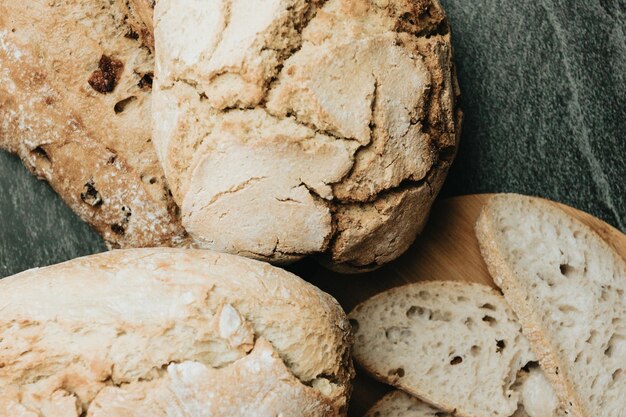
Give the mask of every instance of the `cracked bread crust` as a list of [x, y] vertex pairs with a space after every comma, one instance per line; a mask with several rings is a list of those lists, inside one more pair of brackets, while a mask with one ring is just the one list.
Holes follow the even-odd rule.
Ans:
[[57, 1], [36, 0], [24, 2], [0, 0], [0, 147], [19, 155], [27, 167], [40, 178], [46, 180], [74, 211], [100, 233], [111, 248], [176, 245], [184, 239], [184, 232], [151, 141], [150, 95], [153, 72], [153, 57], [129, 25], [130, 14], [125, 1], [102, 2], [69, 0]]
[[159, 0], [155, 12], [156, 71], [153, 112], [155, 145], [176, 201], [181, 207], [183, 225], [199, 246], [281, 263], [315, 253], [334, 269], [350, 271], [373, 269], [400, 256], [424, 226], [431, 204], [441, 186], [458, 145], [461, 117], [457, 104], [459, 94], [452, 59], [449, 26], [437, 0], [410, 1], [331, 0], [325, 1], [273, 0], [258, 7], [242, 0], [202, 1]]
[[134, 32], [134, 36], [140, 37], [144, 45], [154, 51], [153, 15], [156, 0], [128, 0], [127, 5], [129, 13], [128, 18], [128, 23]]
[[[0, 281], [0, 363], [4, 364], [0, 378], [0, 415], [53, 417], [60, 416], [125, 416], [138, 415], [165, 416], [221, 410], [213, 414], [261, 416], [289, 415], [298, 416], [340, 416], [345, 414], [353, 372], [349, 349], [351, 343], [346, 316], [333, 298], [288, 272], [257, 261], [205, 251], [161, 248], [114, 251], [78, 259], [51, 267], [27, 271]], [[220, 398], [208, 403], [207, 398]]]

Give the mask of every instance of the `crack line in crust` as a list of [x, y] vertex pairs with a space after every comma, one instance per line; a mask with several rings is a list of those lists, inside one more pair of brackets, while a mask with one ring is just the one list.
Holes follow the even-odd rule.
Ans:
[[[397, 38], [399, 34], [406, 33], [419, 40], [432, 38], [432, 51], [430, 42], [416, 44], [410, 50], [420, 57], [432, 79], [425, 89], [423, 103], [415, 120], [411, 120], [411, 125], [421, 124], [418, 133], [430, 136], [431, 155], [436, 153], [436, 158], [421, 178], [415, 179], [409, 174], [395, 186], [388, 186], [360, 200], [336, 197], [333, 189], [330, 200], [323, 198], [317, 192], [302, 181], [300, 185], [305, 186], [313, 199], [326, 205], [330, 210], [332, 221], [330, 234], [325, 240], [323, 251], [300, 253], [285, 253], [289, 255], [301, 256], [328, 251], [338, 234], [336, 212], [338, 207], [356, 204], [370, 205], [396, 192], [427, 187], [430, 198], [436, 193], [431, 184], [432, 177], [440, 170], [447, 170], [450, 164], [449, 147], [458, 145], [458, 129], [460, 120], [458, 105], [458, 90], [455, 85], [454, 74], [454, 64], [440, 66], [440, 59], [433, 46], [441, 44], [450, 48], [449, 39], [449, 27], [446, 19], [442, 17], [436, 25], [430, 23], [423, 29], [415, 31], [398, 28], [383, 33], [393, 35]], [[315, 124], [301, 120], [292, 108], [284, 116], [268, 110], [267, 101], [281, 79], [285, 62], [296, 54], [308, 41], [302, 39], [302, 32], [313, 19], [322, 5], [318, 8], [314, 7], [308, 10], [314, 10], [313, 16], [302, 19], [305, 23], [302, 27], [294, 26], [300, 38], [297, 47], [287, 51], [264, 46], [262, 50], [274, 50], [277, 54], [279, 63], [274, 69], [276, 74], [264, 83], [261, 101], [252, 106], [235, 105], [231, 107], [216, 110], [222, 113], [231, 111], [261, 109], [270, 116], [280, 121], [290, 119], [295, 123], [309, 129], [315, 134], [321, 134], [340, 141], [358, 142], [356, 138], [343, 137], [330, 132], [326, 129], [319, 129]], [[341, 178], [324, 184], [329, 185], [341, 184], [353, 175], [359, 154], [377, 142], [374, 136], [375, 129], [374, 116], [377, 106], [379, 81], [373, 73], [374, 87], [370, 105], [371, 109], [369, 126], [370, 140], [350, 151], [351, 167]], [[183, 82], [194, 88], [200, 97], [206, 97], [206, 93], [193, 81], [178, 79], [165, 89], [173, 88], [176, 82]], [[433, 106], [433, 101], [449, 90], [451, 102], [443, 107], [437, 105]], [[451, 114], [439, 121], [438, 114], [448, 111], [447, 105], [451, 106]], [[394, 165], [401, 156], [397, 155], [384, 168]], [[283, 253], [277, 250], [276, 244], [270, 257]], [[455, 135], [457, 139], [451, 146], [449, 135]], [[398, 140], [407, 136], [410, 132], [405, 132]], [[450, 53], [444, 54], [441, 59], [449, 57]], [[438, 75], [439, 71], [443, 72], [441, 81]], [[294, 202], [276, 199], [281, 202], [290, 203]], [[446, 71], [450, 71], [449, 77], [446, 76]], [[263, 254], [255, 254], [264, 257], [268, 256]]]

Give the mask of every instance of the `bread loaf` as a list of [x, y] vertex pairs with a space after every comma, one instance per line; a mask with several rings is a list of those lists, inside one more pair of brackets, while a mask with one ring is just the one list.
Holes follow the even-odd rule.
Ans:
[[453, 417], [451, 414], [443, 412], [399, 390], [395, 390], [386, 395], [373, 406], [365, 415], [365, 417]]
[[626, 377], [624, 373], [626, 365], [626, 267], [623, 259], [591, 229], [552, 205], [540, 199], [511, 194], [495, 196], [484, 208], [476, 226], [480, 247], [494, 281], [501, 287], [508, 302], [516, 312], [525, 334], [558, 395], [567, 407], [569, 416], [602, 417], [626, 417]]
[[399, 390], [395, 390], [386, 395], [382, 398], [366, 413], [364, 417], [453, 417], [451, 414], [443, 412]]
[[375, 2], [367, 0], [339, 0], [205, 1], [159, 0], [155, 10], [156, 73], [153, 112], [155, 145], [176, 201], [181, 207], [183, 225], [200, 246], [277, 262], [291, 261], [310, 254], [318, 254], [339, 269], [372, 269], [399, 256], [409, 246], [423, 226], [433, 200], [439, 190], [457, 146], [461, 117], [457, 105], [458, 91], [452, 61], [449, 25], [437, 0]]
[[[349, 315], [355, 335], [354, 356], [357, 362], [378, 379], [397, 387], [446, 412], [465, 417], [501, 416], [524, 415], [524, 408], [531, 417], [553, 417], [554, 409], [557, 405], [550, 388], [543, 377], [523, 378], [523, 368], [532, 364], [534, 357], [514, 315], [500, 294], [486, 285], [449, 281], [424, 281], [388, 290], [375, 296], [357, 306]], [[547, 400], [523, 394], [525, 388], [530, 392], [538, 385], [544, 389]], [[522, 403], [523, 398], [533, 400], [530, 406]]]
[[129, 11], [128, 22], [138, 36], [140, 36], [145, 46], [154, 51], [153, 13], [154, 9], [155, 0], [128, 0], [127, 5]]
[[0, 281], [0, 394], [0, 416], [76, 417], [159, 416], [339, 416], [345, 414], [352, 370], [349, 354], [349, 325], [344, 313], [333, 298], [291, 274], [261, 262], [206, 251], [167, 249], [138, 249], [100, 254], [41, 269], [31, 270]]
[[[184, 232], [151, 141], [150, 97], [153, 72], [153, 59], [149, 50], [141, 45], [140, 36], [129, 23], [135, 20], [125, 1], [66, 0], [62, 1], [32, 0], [23, 1], [0, 0], [0, 147], [19, 155], [27, 167], [40, 178], [45, 179], [77, 214], [94, 227], [111, 247], [124, 247], [176, 245], [184, 238]], [[148, 0], [134, 0], [132, 4], [146, 4]]]

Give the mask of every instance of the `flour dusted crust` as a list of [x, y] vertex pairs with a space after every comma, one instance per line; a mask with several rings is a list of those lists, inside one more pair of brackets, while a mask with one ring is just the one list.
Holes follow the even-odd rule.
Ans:
[[240, 0], [201, 1], [159, 0], [155, 12], [156, 70], [153, 114], [155, 145], [176, 201], [181, 207], [183, 225], [199, 246], [280, 262], [293, 260], [316, 253], [337, 269], [361, 270], [374, 268], [399, 256], [409, 246], [423, 226], [433, 200], [439, 190], [457, 146], [461, 115], [456, 106], [458, 93], [452, 60], [449, 27], [437, 0], [408, 1], [398, 0], [331, 0], [325, 1], [273, 0], [260, 3]]
[[188, 415], [295, 416], [337, 416], [345, 414], [353, 371], [349, 357], [349, 325], [344, 313], [334, 299], [291, 274], [261, 262], [205, 251], [162, 248], [115, 251], [75, 260], [55, 266], [26, 272], [0, 281], [0, 361], [3, 365], [0, 375], [0, 415], [53, 417], [62, 416], [165, 416]]
[[[183, 238], [184, 233], [151, 141], [150, 95], [153, 72], [153, 59], [148, 48], [142, 46], [140, 35], [131, 26], [131, 21], [141, 22], [127, 6], [127, 2], [119, 0], [109, 2], [68, 0], [56, 1], [33, 0], [25, 1], [0, 0], [0, 147], [19, 155], [32, 172], [49, 183], [80, 217], [92, 225], [112, 247], [175, 245]], [[134, 0], [138, 11], [149, 9], [148, 0]]]

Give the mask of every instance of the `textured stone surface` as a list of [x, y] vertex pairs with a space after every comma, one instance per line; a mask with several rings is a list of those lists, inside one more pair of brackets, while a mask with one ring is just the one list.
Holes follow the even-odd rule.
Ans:
[[510, 191], [547, 197], [587, 211], [626, 232], [626, 2], [605, 0], [575, 1], [562, 0], [516, 1], [481, 0], [477, 1], [441, 0], [450, 18], [462, 92], [465, 117], [460, 151], [441, 196], [485, 192]]
[[27, 171], [18, 158], [0, 151], [0, 277], [8, 276], [28, 268], [56, 263], [80, 256], [106, 250], [103, 241], [87, 224], [82, 222], [63, 202], [46, 183], [39, 181]]
[[[511, 191], [548, 197], [591, 213], [624, 231], [626, 224], [626, 2], [605, 0], [581, 2], [553, 1], [441, 0], [450, 18], [466, 117], [460, 151], [441, 196], [446, 196], [485, 192]], [[0, 153], [0, 277], [31, 267], [53, 263], [79, 255], [104, 249], [100, 239], [75, 217], [47, 187], [30, 176], [16, 159]]]

